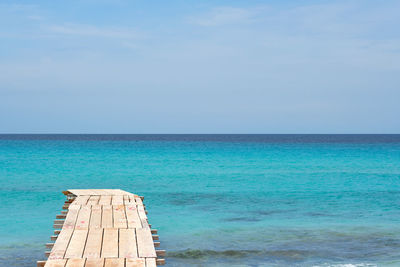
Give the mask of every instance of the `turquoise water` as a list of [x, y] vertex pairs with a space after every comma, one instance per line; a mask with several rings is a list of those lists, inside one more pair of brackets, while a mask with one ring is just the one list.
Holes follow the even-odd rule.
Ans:
[[5, 136], [0, 136], [0, 242], [0, 266], [34, 266], [34, 262], [44, 258], [45, 245], [52, 233], [52, 222], [65, 200], [60, 191], [70, 188], [121, 188], [144, 196], [151, 224], [159, 230], [161, 248], [167, 250], [167, 266], [400, 266], [400, 136], [160, 136]]

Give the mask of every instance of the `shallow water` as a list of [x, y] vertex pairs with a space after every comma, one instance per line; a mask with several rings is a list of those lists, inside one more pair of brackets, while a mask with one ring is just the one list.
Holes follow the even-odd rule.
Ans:
[[30, 136], [0, 135], [0, 266], [34, 266], [35, 261], [44, 258], [44, 246], [52, 232], [52, 222], [62, 205], [64, 198], [60, 191], [70, 188], [118, 188], [144, 195], [150, 222], [159, 231], [162, 249], [167, 249], [167, 266], [394, 266], [400, 266], [400, 135], [377, 136], [291, 135], [278, 136], [274, 135], [186, 135], [182, 136], [166, 135], [56, 135]]

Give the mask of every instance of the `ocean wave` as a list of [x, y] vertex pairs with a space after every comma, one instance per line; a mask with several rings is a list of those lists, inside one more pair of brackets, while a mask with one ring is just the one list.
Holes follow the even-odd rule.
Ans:
[[246, 222], [254, 222], [261, 221], [261, 218], [253, 217], [235, 217], [231, 218], [226, 218], [222, 219], [222, 221], [231, 222], [241, 222], [239, 221]]
[[367, 263], [360, 263], [354, 264], [350, 263], [338, 264], [333, 264], [325, 263], [327, 264], [317, 265], [313, 265], [313, 267], [376, 267], [379, 265]]
[[313, 254], [311, 251], [299, 250], [293, 250], [295, 249], [287, 250], [271, 250], [269, 251], [263, 250], [208, 250], [190, 249], [179, 251], [171, 251], [167, 253], [167, 257], [186, 259], [203, 259], [211, 257], [224, 257], [237, 258], [254, 257], [258, 257], [281, 258], [290, 260], [300, 260], [305, 258]]

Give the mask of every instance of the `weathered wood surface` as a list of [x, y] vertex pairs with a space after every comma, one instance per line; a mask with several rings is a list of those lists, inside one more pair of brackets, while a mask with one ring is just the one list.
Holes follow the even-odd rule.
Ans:
[[48, 261], [38, 262], [38, 266], [53, 267], [113, 267], [151, 267], [164, 262], [156, 257], [162, 254], [154, 248], [159, 242], [154, 243], [156, 231], [151, 229], [148, 223], [145, 208], [141, 197], [118, 189], [75, 189], [62, 192], [69, 197], [64, 206], [68, 212], [58, 216], [54, 227], [62, 230], [55, 230], [55, 235], [50, 239], [56, 242], [45, 245], [50, 248]]

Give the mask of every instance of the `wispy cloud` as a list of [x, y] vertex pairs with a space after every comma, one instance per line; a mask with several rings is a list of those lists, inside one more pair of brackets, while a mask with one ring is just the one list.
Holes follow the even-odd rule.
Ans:
[[[152, 127], [165, 121], [167, 131], [243, 131], [243, 126], [237, 123], [238, 118], [246, 123], [247, 131], [263, 132], [278, 131], [361, 131], [370, 132], [381, 131], [400, 132], [400, 126], [398, 122], [400, 91], [398, 91], [400, 63], [399, 1], [346, 0], [318, 1], [237, 1], [231, 6], [220, 6], [210, 1], [197, 5], [181, 5], [179, 1], [160, 1], [158, 5], [143, 1], [127, 1], [118, 6], [109, 0], [91, 0], [56, 3], [38, 0], [38, 6], [0, 5], [0, 93], [0, 109], [12, 115], [1, 116], [3, 128], [9, 131], [33, 131], [37, 125], [49, 125], [48, 130], [52, 132], [61, 118], [75, 117], [71, 125], [61, 124], [60, 131], [78, 131], [77, 125], [87, 125], [82, 114], [106, 128], [110, 112], [104, 106], [112, 107], [114, 115], [122, 120], [111, 124], [112, 128], [158, 132], [162, 128]], [[156, 108], [142, 118], [135, 115], [148, 111], [149, 106]], [[229, 129], [225, 127], [227, 120], [230, 124]], [[133, 121], [127, 127], [126, 120]], [[199, 11], [199, 6], [208, 8]]]
[[216, 26], [230, 24], [250, 22], [259, 12], [258, 8], [256, 9], [247, 8], [225, 7], [216, 7], [209, 12], [200, 16], [192, 17], [189, 20], [191, 23], [203, 26]]
[[30, 15], [26, 17], [30, 20], [39, 21], [44, 20], [44, 17], [36, 15]]
[[112, 38], [127, 39], [137, 38], [141, 35], [137, 31], [132, 29], [118, 28], [104, 28], [90, 25], [78, 24], [65, 24], [63, 25], [52, 25], [47, 28], [50, 32], [63, 35], [74, 35], [92, 37]]

